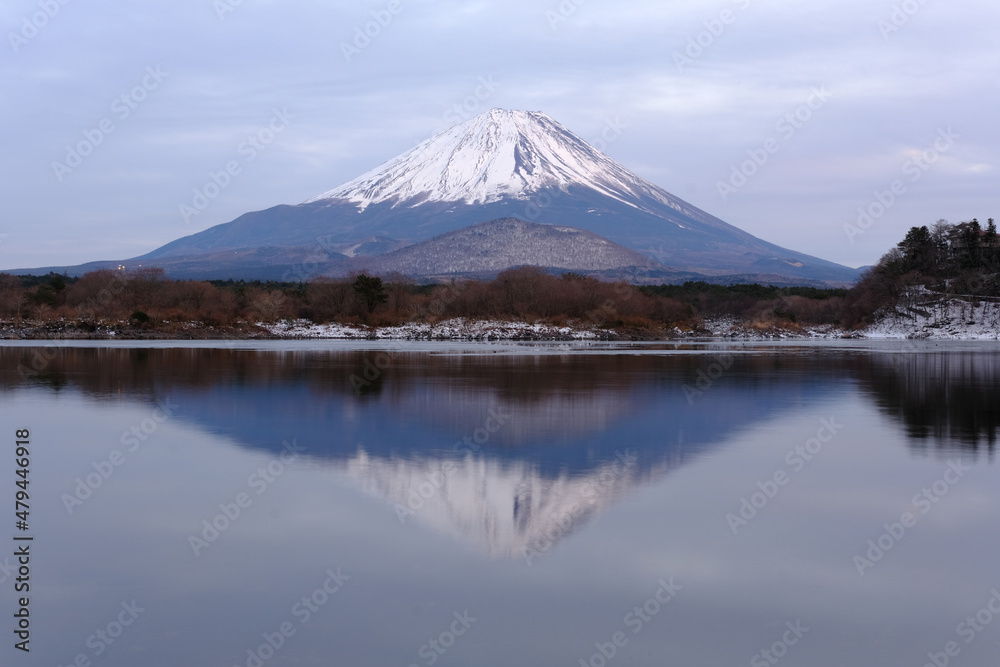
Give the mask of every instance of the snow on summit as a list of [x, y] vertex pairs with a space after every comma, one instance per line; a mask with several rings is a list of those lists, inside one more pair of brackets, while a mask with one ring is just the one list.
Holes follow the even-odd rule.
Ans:
[[633, 174], [591, 146], [544, 113], [512, 110], [493, 109], [439, 134], [401, 155], [347, 183], [304, 202], [311, 203], [326, 200], [345, 200], [358, 205], [361, 210], [372, 204], [384, 202], [413, 206], [426, 202], [457, 202], [471, 205], [492, 203], [505, 198], [525, 199], [542, 190], [575, 186], [585, 186], [639, 209], [646, 209], [648, 198], [682, 211], [687, 208], [682, 202], [665, 191]]

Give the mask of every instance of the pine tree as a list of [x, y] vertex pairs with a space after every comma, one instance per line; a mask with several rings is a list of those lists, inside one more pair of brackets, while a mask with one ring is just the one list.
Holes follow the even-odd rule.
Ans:
[[998, 264], [1000, 260], [1000, 243], [995, 222], [993, 218], [989, 218], [985, 234], [983, 237], [984, 255], [984, 261], [987, 265], [987, 269], [992, 272], [1000, 271]]
[[369, 314], [379, 305], [386, 302], [388, 298], [385, 291], [382, 279], [379, 277], [372, 277], [365, 274], [358, 275], [353, 284], [354, 291], [359, 295]]

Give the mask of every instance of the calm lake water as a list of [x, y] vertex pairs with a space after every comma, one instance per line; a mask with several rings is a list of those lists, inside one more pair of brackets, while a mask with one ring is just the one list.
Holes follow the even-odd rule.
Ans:
[[[0, 432], [7, 448], [0, 485], [4, 516], [0, 568], [5, 634], [2, 665], [200, 666], [346, 665], [538, 666], [621, 665], [996, 666], [1000, 657], [1000, 477], [994, 449], [1000, 418], [1000, 347], [988, 344], [872, 343], [577, 345], [286, 343], [271, 344], [0, 346]], [[30, 655], [14, 650], [14, 536], [31, 535]], [[30, 528], [15, 529], [15, 430], [30, 429]]]

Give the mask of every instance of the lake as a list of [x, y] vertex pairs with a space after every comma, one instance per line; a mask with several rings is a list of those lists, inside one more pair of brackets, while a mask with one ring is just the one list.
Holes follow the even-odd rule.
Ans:
[[[7, 630], [2, 665], [200, 666], [347, 665], [536, 666], [622, 665], [995, 666], [1000, 652], [1000, 473], [995, 460], [1000, 411], [1000, 345], [845, 341], [521, 344], [287, 342], [258, 343], [6, 344], [0, 347], [1, 433], [7, 448], [0, 490], [6, 515], [0, 561], [3, 613], [15, 631], [26, 607], [30, 654], [14, 649], [19, 637]], [[30, 544], [30, 593], [16, 593], [18, 549]], [[29, 466], [28, 514], [15, 517], [18, 466]], [[17, 463], [18, 439], [29, 458]]]

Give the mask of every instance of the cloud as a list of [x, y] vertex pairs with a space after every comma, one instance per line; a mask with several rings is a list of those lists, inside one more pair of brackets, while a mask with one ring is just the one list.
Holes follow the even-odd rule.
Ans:
[[[831, 260], [871, 264], [913, 224], [996, 214], [998, 197], [987, 180], [1000, 144], [990, 90], [1000, 49], [993, 35], [1000, 8], [985, 0], [954, 5], [927, 3], [901, 19], [892, 1], [769, 2], [725, 0], [713, 3], [590, 0], [487, 2], [401, 0], [393, 14], [388, 0], [335, 5], [317, 0], [233, 2], [221, 19], [210, 0], [150, 4], [134, 1], [67, 4], [16, 51], [10, 45], [0, 64], [8, 103], [0, 109], [0, 120], [10, 131], [0, 163], [0, 193], [7, 204], [0, 266], [59, 264], [128, 256], [247, 212], [306, 199], [360, 174], [445, 128], [448, 111], [473, 95], [480, 77], [492, 77], [501, 84], [482, 105], [543, 110], [583, 137], [598, 133], [608, 117], [620, 117], [629, 130], [606, 151], [615, 159], [672, 192], [758, 236]], [[947, 125], [963, 134], [955, 150], [861, 244], [850, 245], [839, 230], [847, 215], [897, 170], [902, 149], [917, 150]], [[293, 125], [189, 226], [176, 211], [210, 172], [223, 166], [246, 135], [265, 123], [275, 106], [297, 114]], [[822, 84], [835, 96], [738, 194], [723, 202], [715, 185], [751, 149], [774, 132], [775, 123]], [[159, 65], [171, 75], [61, 183], [51, 165], [111, 113], [111, 102], [140, 83], [146, 67]], [[16, 35], [39, 6], [22, 0], [5, 5], [0, 23]], [[349, 60], [342, 47], [365, 43]], [[678, 69], [677, 53], [692, 61]]]

